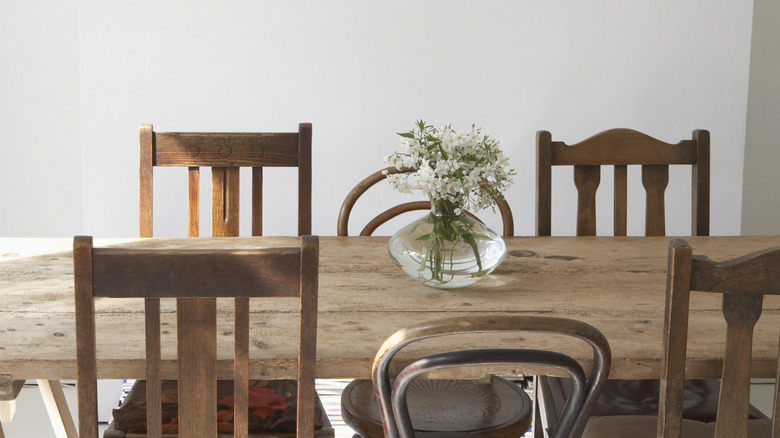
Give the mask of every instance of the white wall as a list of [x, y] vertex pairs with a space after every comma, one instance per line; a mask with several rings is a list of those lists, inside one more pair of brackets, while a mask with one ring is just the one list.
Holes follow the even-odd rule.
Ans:
[[742, 215], [742, 234], [752, 235], [780, 234], [780, 173], [777, 168], [780, 163], [780, 74], [780, 29], [777, 24], [780, 20], [780, 3], [772, 0], [756, 0], [754, 8], [749, 95], [747, 117]]
[[83, 203], [81, 138], [78, 67], [78, 34], [76, 0], [1, 0], [0, 5], [0, 236], [71, 236], [82, 231], [83, 225]]
[[[622, 126], [642, 130], [668, 142], [688, 138], [695, 127], [712, 131], [712, 234], [739, 234], [745, 128], [752, 4], [746, 1], [652, 1], [619, 0], [526, 2], [423, 1], [367, 2], [359, 0], [250, 2], [133, 1], [135, 2], [78, 1], [81, 132], [84, 161], [84, 232], [102, 236], [137, 235], [137, 125], [152, 122], [158, 130], [247, 131], [295, 130], [300, 120], [314, 123], [314, 234], [334, 235], [337, 212], [346, 193], [364, 176], [383, 165], [380, 159], [398, 146], [396, 132], [409, 130], [416, 118], [465, 128], [475, 122], [501, 141], [519, 175], [508, 196], [519, 234], [533, 235], [535, 130], [550, 129], [556, 138], [574, 143], [604, 129]], [[157, 178], [155, 227], [158, 235], [184, 235], [185, 176], [162, 171]], [[689, 175], [674, 171], [668, 198], [682, 198], [669, 206], [669, 234], [689, 233]], [[574, 191], [561, 189], [553, 210], [555, 234], [573, 233]], [[295, 234], [295, 225], [282, 219], [295, 205], [283, 205], [275, 221], [268, 212], [266, 234]], [[284, 196], [294, 194], [294, 184], [277, 184], [266, 197], [266, 206], [284, 204]], [[389, 194], [359, 205], [355, 222], [386, 205]], [[558, 175], [555, 187], [572, 185], [567, 176]], [[640, 235], [643, 225], [640, 219], [628, 231]], [[14, 173], [22, 170], [2, 164]]]

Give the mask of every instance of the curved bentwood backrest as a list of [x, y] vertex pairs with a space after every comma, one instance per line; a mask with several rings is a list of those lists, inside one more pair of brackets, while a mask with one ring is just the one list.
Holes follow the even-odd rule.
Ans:
[[[559, 368], [571, 376], [575, 390], [552, 436], [557, 437], [579, 437], [584, 429], [591, 411], [608, 376], [611, 362], [611, 352], [608, 341], [600, 331], [586, 323], [564, 318], [507, 315], [503, 316], [470, 316], [438, 320], [402, 329], [387, 339], [378, 352], [373, 363], [372, 376], [386, 437], [408, 437], [414, 435], [407, 421], [406, 429], [399, 429], [394, 409], [406, 410], [405, 401], [394, 408], [391, 397], [401, 397], [409, 381], [422, 372], [420, 368], [430, 367], [437, 369], [451, 368], [457, 366], [519, 363]], [[460, 351], [425, 357], [406, 367], [397, 378], [395, 390], [391, 383], [389, 369], [393, 357], [402, 349], [411, 343], [435, 337], [470, 333], [501, 332], [518, 332], [522, 331], [563, 335], [581, 339], [590, 345], [593, 350], [592, 370], [589, 378], [584, 382], [580, 366], [572, 358], [556, 352], [533, 350], [510, 350], [504, 349]], [[579, 381], [584, 385], [584, 392], [578, 392]], [[397, 418], [403, 419], [407, 411]]]
[[[337, 236], [348, 236], [348, 229], [349, 217], [353, 208], [359, 197], [363, 195], [368, 189], [386, 178], [390, 174], [407, 173], [414, 172], [413, 168], [398, 168], [391, 166], [373, 173], [362, 181], [348, 194], [341, 207], [338, 218], [337, 231]], [[360, 231], [360, 236], [370, 236], [380, 226], [390, 220], [404, 213], [419, 210], [429, 210], [431, 206], [430, 201], [413, 201], [394, 206], [386, 210], [375, 217]], [[503, 237], [509, 237], [514, 236], [514, 225], [512, 212], [507, 202], [502, 198], [494, 198], [501, 215], [503, 224]], [[477, 220], [480, 220], [469, 212], [465, 213]]]

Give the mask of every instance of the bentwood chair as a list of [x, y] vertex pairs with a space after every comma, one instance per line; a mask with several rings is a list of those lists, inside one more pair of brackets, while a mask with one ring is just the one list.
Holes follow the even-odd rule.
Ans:
[[[425, 417], [419, 412], [413, 414], [417, 423], [434, 430], [438, 427], [448, 430], [471, 430], [476, 428], [502, 432], [507, 436], [521, 436], [527, 429], [532, 414], [531, 410], [517, 409], [507, 418], [506, 410], [492, 411], [492, 407], [478, 401], [459, 399], [458, 394], [476, 391], [489, 392], [501, 406], [529, 406], [529, 398], [516, 384], [506, 379], [494, 376], [486, 383], [463, 380], [452, 380], [440, 385], [430, 385], [426, 383], [414, 383], [416, 389], [410, 392], [410, 397], [415, 399], [414, 403], [425, 404], [444, 399], [453, 400], [449, 408], [461, 413], [447, 418], [457, 418], [444, 423], [435, 415]], [[343, 420], [360, 436], [371, 438], [383, 436], [381, 419], [373, 392], [373, 386], [370, 380], [354, 380], [343, 389], [341, 404]], [[347, 196], [340, 209], [337, 226], [337, 235], [348, 236], [350, 214], [358, 199], [377, 183], [386, 179], [387, 174], [408, 173], [413, 170], [408, 168], [400, 169], [391, 166], [372, 174], [359, 183]], [[360, 236], [370, 236], [381, 225], [403, 213], [420, 210], [431, 210], [430, 201], [413, 201], [394, 206], [376, 216], [360, 232]], [[503, 220], [503, 236], [512, 236], [514, 232], [513, 219], [511, 209], [504, 199], [495, 199]], [[423, 391], [420, 385], [428, 385]]]
[[[670, 165], [691, 166], [691, 235], [709, 236], [709, 162], [710, 136], [707, 130], [694, 130], [691, 139], [685, 139], [675, 144], [667, 143], [631, 129], [612, 129], [595, 135], [581, 142], [569, 145], [561, 141], [553, 141], [549, 131], [537, 132], [537, 175], [536, 226], [538, 236], [550, 236], [552, 229], [552, 171], [553, 167], [574, 166], [574, 181], [578, 194], [576, 232], [577, 236], [596, 236], [596, 193], [599, 186], [602, 166], [614, 166], [614, 236], [627, 235], [627, 168], [633, 165], [641, 166], [641, 180], [646, 192], [645, 203], [645, 236], [665, 236], [665, 197]], [[610, 380], [605, 387], [593, 415], [625, 415], [652, 412], [657, 405], [659, 381]], [[686, 405], [686, 417], [703, 420], [714, 419], [718, 386], [718, 381], [697, 379], [686, 382], [689, 401]], [[547, 393], [547, 398], [559, 401], [566, 395], [565, 382], [552, 378], [547, 392], [547, 380], [542, 378], [539, 387]], [[762, 414], [755, 409], [751, 415], [759, 418]], [[560, 403], [554, 403], [555, 412], [560, 412]]]
[[[765, 295], [780, 295], [780, 248], [771, 248], [718, 263], [703, 255], [693, 255], [693, 250], [684, 240], [676, 239], [670, 243], [668, 263], [660, 401], [657, 416], [611, 417], [593, 417], [585, 432], [586, 437], [644, 438], [649, 437], [701, 437], [734, 438], [779, 436], [780, 428], [780, 385], [776, 389], [772, 419], [748, 419], [751, 370], [753, 330], [761, 315]], [[726, 322], [726, 329], [720, 394], [718, 399], [717, 418], [714, 423], [699, 422], [683, 418], [684, 397], [683, 386], [686, 372], [687, 340], [689, 325], [694, 326], [697, 321], [689, 317], [691, 296], [700, 294], [722, 294], [722, 313]]]
[[[337, 224], [337, 236], [349, 236], [349, 220], [352, 210], [359, 198], [363, 195], [373, 186], [379, 182], [385, 180], [388, 174], [409, 173], [414, 170], [410, 168], [399, 169], [392, 166], [376, 172], [370, 175], [355, 186], [346, 197], [340, 209]], [[386, 210], [375, 217], [361, 230], [360, 236], [371, 236], [377, 228], [388, 221], [406, 212], [431, 209], [430, 201], [413, 201], [394, 206]], [[514, 225], [512, 212], [507, 202], [502, 198], [496, 198], [495, 200], [503, 221], [503, 236], [514, 236]], [[472, 213], [465, 213], [478, 220]]]
[[[573, 389], [559, 422], [548, 432], [555, 438], [580, 436], [599, 393], [608, 376], [611, 360], [611, 353], [608, 341], [596, 328], [579, 321], [561, 318], [524, 316], [468, 316], [434, 321], [401, 329], [386, 340], [379, 350], [374, 360], [372, 376], [383, 422], [385, 436], [407, 438], [415, 437], [415, 432], [409, 410], [417, 408], [432, 410], [442, 406], [414, 406], [412, 400], [407, 399], [407, 392], [416, 377], [428, 372], [466, 366], [515, 365], [511, 372], [516, 372], [519, 366], [531, 366], [535, 372], [556, 368], [570, 377]], [[566, 337], [585, 341], [593, 350], [591, 375], [587, 379], [580, 364], [567, 355], [557, 351], [547, 351], [543, 349], [485, 349], [450, 351], [412, 361], [392, 381], [390, 373], [391, 364], [403, 349], [416, 342], [436, 337], [489, 332], [505, 338], [508, 333], [531, 332], [546, 334], [545, 339]], [[488, 431], [460, 432], [446, 431], [423, 436], [498, 436]], [[516, 339], [520, 342], [528, 343], [527, 339]], [[445, 411], [444, 415], [453, 414]]]
[[[82, 437], [98, 438], [97, 399], [98, 354], [96, 344], [95, 299], [145, 298], [146, 364], [145, 436], [161, 438], [163, 432], [177, 431], [180, 437], [216, 438], [219, 433], [232, 433], [237, 437], [259, 436], [248, 427], [259, 414], [250, 404], [250, 395], [255, 394], [250, 387], [249, 374], [250, 345], [260, 342], [250, 328], [249, 298], [270, 299], [280, 297], [299, 297], [298, 334], [298, 382], [296, 395], [271, 394], [297, 407], [295, 436], [309, 438], [315, 435], [315, 367], [316, 351], [319, 241], [317, 236], [302, 236], [300, 247], [229, 250], [192, 249], [157, 249], [130, 244], [115, 247], [93, 248], [92, 237], [81, 236], [74, 238], [74, 281], [75, 287], [78, 381], [79, 430]], [[161, 399], [162, 375], [166, 367], [161, 360], [161, 298], [176, 298], [178, 405], [171, 417], [162, 415], [165, 401]], [[217, 398], [217, 297], [235, 299], [234, 321], [235, 353], [233, 360], [234, 388], [229, 397]], [[217, 414], [217, 404], [227, 406]]]

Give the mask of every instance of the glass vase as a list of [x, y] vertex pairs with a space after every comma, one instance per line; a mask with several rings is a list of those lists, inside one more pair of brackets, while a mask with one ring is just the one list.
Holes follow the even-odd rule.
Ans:
[[389, 241], [388, 250], [391, 258], [404, 272], [428, 286], [439, 288], [456, 288], [470, 285], [483, 278], [497, 268], [506, 256], [506, 245], [500, 236], [484, 224], [465, 214], [449, 201], [438, 200], [432, 203], [431, 212], [398, 231]]

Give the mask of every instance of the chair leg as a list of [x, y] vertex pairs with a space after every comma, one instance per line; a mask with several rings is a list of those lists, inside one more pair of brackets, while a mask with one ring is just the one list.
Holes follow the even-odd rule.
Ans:
[[40, 391], [57, 438], [78, 438], [78, 434], [59, 380], [37, 380]]
[[557, 425], [557, 415], [547, 376], [536, 376], [536, 388], [535, 399], [537, 404], [539, 421], [536, 423], [540, 423], [539, 434], [535, 432], [534, 437], [549, 437], [549, 431], [554, 429]]

